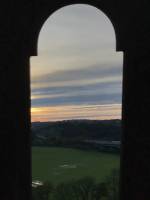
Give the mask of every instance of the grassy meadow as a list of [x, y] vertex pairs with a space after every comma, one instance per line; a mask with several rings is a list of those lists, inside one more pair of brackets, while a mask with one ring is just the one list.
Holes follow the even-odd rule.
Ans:
[[42, 181], [47, 181], [47, 180], [55, 184], [73, 179], [78, 179], [86, 176], [90, 176], [95, 178], [98, 182], [104, 181], [107, 176], [111, 173], [111, 170], [119, 168], [119, 155], [98, 152], [92, 151], [85, 151], [67, 148], [41, 147], [33, 147], [32, 150], [32, 177], [33, 181], [37, 180]]

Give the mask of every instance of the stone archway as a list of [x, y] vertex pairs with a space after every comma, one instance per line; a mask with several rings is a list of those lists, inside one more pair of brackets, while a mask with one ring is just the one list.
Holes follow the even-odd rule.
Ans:
[[0, 94], [1, 124], [0, 128], [1, 138], [1, 172], [0, 177], [3, 184], [0, 190], [1, 199], [24, 200], [31, 199], [31, 170], [30, 147], [30, 83], [29, 62], [30, 56], [35, 56], [37, 48], [37, 40], [39, 32], [44, 22], [51, 13], [63, 6], [77, 3], [90, 4], [102, 10], [110, 19], [115, 27], [117, 39], [117, 51], [124, 51], [124, 69], [123, 92], [123, 139], [121, 169], [121, 200], [133, 200], [149, 199], [146, 197], [150, 195], [149, 187], [150, 183], [150, 136], [147, 130], [149, 126], [150, 101], [149, 86], [150, 67], [149, 54], [150, 39], [149, 41], [150, 19], [149, 14], [150, 4], [148, 1], [134, 0], [132, 2], [128, 0], [124, 1], [110, 0], [74, 0], [59, 0], [55, 1], [41, 0], [32, 1], [26, 0], [21, 1], [16, 0], [12, 2], [3, 1], [0, 8], [1, 20], [1, 28], [0, 32], [1, 38], [0, 42], [1, 48], [1, 64], [0, 68], [1, 74]]

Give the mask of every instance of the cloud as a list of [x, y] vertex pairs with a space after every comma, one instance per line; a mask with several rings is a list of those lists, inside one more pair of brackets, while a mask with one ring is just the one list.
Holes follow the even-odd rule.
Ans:
[[109, 77], [114, 75], [114, 76], [118, 75], [121, 76], [122, 72], [122, 67], [119, 65], [112, 65], [114, 64], [108, 65], [105, 62], [102, 67], [97, 64], [97, 65], [82, 67], [78, 69], [78, 68], [63, 70], [58, 70], [53, 72], [40, 75], [36, 76], [33, 75], [32, 80], [32, 85], [36, 84], [34, 83], [51, 82], [59, 82], [76, 80], [79, 81], [89, 79], [103, 78], [109, 76]]
[[39, 76], [35, 77], [32, 81], [32, 105], [35, 106], [53, 105], [72, 104], [80, 104], [86, 103], [90, 104], [101, 103], [107, 102], [112, 103], [116, 102], [119, 103], [121, 102], [121, 84], [122, 78], [120, 74], [121, 70], [120, 66], [111, 67], [107, 66], [100, 69], [97, 65], [93, 67], [82, 68], [80, 69], [62, 70]]
[[90, 92], [99, 91], [99, 93], [102, 93], [108, 91], [111, 93], [114, 91], [118, 91], [121, 92], [121, 81], [120, 77], [116, 77], [112, 76], [114, 77], [105, 78], [101, 80], [102, 79], [97, 79], [91, 80], [91, 82], [87, 80], [79, 82], [76, 82], [76, 84], [69, 84], [69, 81], [67, 85], [62, 84], [61, 86], [61, 83], [57, 85], [53, 84], [47, 84], [46, 87], [33, 87], [32, 92], [33, 95], [37, 95], [52, 94], [62, 94], [76, 92], [87, 92], [92, 91]]
[[37, 106], [41, 107], [42, 106], [59, 105], [68, 105], [72, 104], [76, 105], [89, 104], [102, 104], [115, 103], [119, 103], [121, 102], [121, 98], [120, 94], [116, 93], [118, 94], [87, 94], [81, 95], [83, 94], [77, 95], [71, 95], [65, 96], [61, 95], [58, 97], [49, 97], [33, 99], [32, 102], [32, 106]]

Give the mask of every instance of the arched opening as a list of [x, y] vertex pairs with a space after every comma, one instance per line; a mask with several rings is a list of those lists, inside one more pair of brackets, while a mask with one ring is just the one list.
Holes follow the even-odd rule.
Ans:
[[[109, 19], [99, 10], [94, 7], [87, 5], [71, 5], [63, 8], [54, 13], [45, 23], [41, 31], [39, 39], [39, 56], [32, 59], [31, 78], [32, 76], [32, 118], [33, 146], [44, 146], [47, 148], [34, 147], [33, 152], [33, 181], [42, 181], [40, 182], [34, 182], [34, 186], [40, 184], [44, 181], [50, 181], [58, 180], [54, 183], [59, 185], [58, 190], [61, 187], [60, 182], [64, 181], [64, 188], [67, 181], [74, 179], [77, 181], [85, 181], [93, 186], [93, 177], [98, 183], [106, 185], [106, 179], [113, 168], [119, 168], [119, 163], [118, 154], [120, 145], [121, 131], [122, 74], [122, 54], [115, 52], [116, 41], [115, 40], [115, 33], [112, 25]], [[88, 179], [83, 180], [82, 177], [88, 177]], [[114, 195], [116, 195], [116, 188], [114, 188]], [[42, 162], [46, 164], [44, 169]], [[67, 154], [68, 158], [63, 156]], [[78, 159], [72, 160], [73, 157]]]

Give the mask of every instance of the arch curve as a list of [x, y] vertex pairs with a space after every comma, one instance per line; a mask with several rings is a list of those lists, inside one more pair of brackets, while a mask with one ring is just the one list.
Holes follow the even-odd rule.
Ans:
[[[90, 33], [94, 31], [94, 29], [96, 34], [96, 31], [98, 35], [105, 35], [107, 32], [112, 43], [111, 48], [114, 52], [116, 48], [116, 34], [113, 25], [108, 17], [101, 11], [95, 7], [87, 4], [75, 4], [70, 6], [65, 6], [61, 8], [52, 14], [45, 22], [39, 33], [38, 43], [37, 47], [38, 51], [38, 55], [40, 54], [39, 49], [40, 51], [41, 41], [41, 36], [45, 38], [47, 38], [46, 34], [47, 35], [51, 35], [51, 25], [53, 28], [54, 24], [58, 24], [62, 26], [65, 26], [65, 29], [71, 31], [73, 27], [73, 31], [72, 34], [73, 34], [75, 30], [78, 30], [77, 32], [80, 32], [80, 28], [84, 27], [84, 33], [88, 34], [89, 30], [85, 27], [87, 27], [91, 24], [95, 25], [90, 28]], [[58, 31], [61, 36], [61, 30], [57, 30], [56, 34]], [[47, 45], [47, 39], [44, 44]], [[73, 14], [73, 18], [69, 19]], [[91, 40], [93, 36], [90, 35]], [[65, 22], [67, 19], [67, 25]], [[88, 13], [88, 17], [87, 15], [86, 13]], [[95, 20], [96, 24], [94, 22]], [[62, 22], [61, 23], [61, 24], [58, 23]], [[71, 30], [70, 30], [70, 26], [71, 28]], [[103, 32], [106, 31], [106, 33]], [[73, 37], [72, 40], [74, 40]], [[81, 39], [84, 40], [84, 39], [85, 38]], [[82, 27], [81, 24], [82, 23]]]
[[52, 5], [51, 3], [46, 5], [41, 8], [40, 12], [38, 12], [36, 22], [34, 25], [32, 33], [32, 38], [30, 39], [31, 43], [30, 48], [31, 46], [31, 56], [37, 56], [38, 42], [39, 35], [42, 28], [45, 23], [50, 16], [59, 10], [65, 7], [73, 5], [86, 5], [94, 7], [99, 10], [103, 12], [110, 21], [114, 29], [115, 34], [116, 38], [116, 50], [118, 51], [122, 51], [121, 44], [119, 27], [117, 21], [114, 19], [116, 19], [116, 15], [115, 8], [113, 11], [112, 7], [107, 5], [108, 3], [106, 5], [103, 3], [98, 2], [97, 0], [93, 1], [89, 0], [80, 0], [72, 1], [74, 0], [67, 1], [67, 0], [62, 3], [57, 3]]

